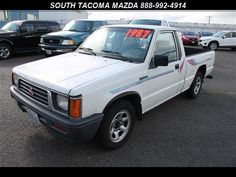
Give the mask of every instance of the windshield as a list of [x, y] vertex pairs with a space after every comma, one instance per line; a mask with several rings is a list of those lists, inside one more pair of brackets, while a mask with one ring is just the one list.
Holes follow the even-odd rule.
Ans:
[[118, 59], [130, 62], [134, 62], [139, 63], [144, 62], [150, 43], [153, 34], [153, 30], [140, 28], [116, 27], [105, 27], [96, 31], [86, 39], [84, 43], [79, 47], [78, 51], [86, 49], [87, 53], [89, 51], [96, 55], [111, 58]]
[[195, 36], [196, 34], [193, 32], [183, 32], [183, 35], [191, 36]]
[[64, 26], [63, 30], [68, 31], [73, 31], [84, 32], [88, 32], [92, 29], [93, 25], [93, 22], [91, 21], [76, 21], [74, 20], [65, 25], [65, 28]]
[[220, 37], [224, 35], [225, 34], [227, 33], [225, 32], [218, 32], [213, 35], [215, 37]]
[[5, 30], [12, 31], [16, 32], [19, 28], [21, 26], [22, 22], [12, 22], [8, 23], [1, 28], [1, 30]]
[[141, 20], [133, 20], [129, 23], [132, 24], [137, 24], [148, 25], [152, 25], [161, 26], [161, 21], [159, 20], [143, 20], [139, 19]]

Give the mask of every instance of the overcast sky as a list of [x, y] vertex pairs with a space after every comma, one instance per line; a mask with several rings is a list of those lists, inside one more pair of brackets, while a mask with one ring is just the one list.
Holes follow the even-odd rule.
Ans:
[[187, 22], [204, 23], [208, 23], [209, 18], [207, 17], [211, 15], [211, 23], [232, 24], [236, 24], [236, 10], [232, 11], [220, 11], [222, 10], [216, 11], [156, 11], [109, 11], [105, 10], [107, 11], [88, 11], [90, 15], [89, 14], [89, 19], [117, 19], [115, 20], [122, 18], [130, 20], [130, 19], [137, 18], [156, 18], [163, 19], [174, 22]]

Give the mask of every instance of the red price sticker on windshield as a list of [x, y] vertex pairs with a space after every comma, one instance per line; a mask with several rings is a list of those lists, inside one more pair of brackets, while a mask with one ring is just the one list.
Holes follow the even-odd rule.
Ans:
[[151, 30], [141, 29], [129, 29], [125, 35], [127, 37], [143, 38], [147, 38], [151, 32]]

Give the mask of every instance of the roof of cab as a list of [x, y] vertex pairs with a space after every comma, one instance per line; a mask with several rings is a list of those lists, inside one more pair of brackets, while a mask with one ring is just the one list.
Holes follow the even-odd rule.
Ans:
[[128, 28], [126, 27], [135, 28], [141, 28], [148, 29], [152, 29], [156, 31], [169, 30], [175, 31], [179, 31], [178, 29], [171, 27], [162, 26], [148, 25], [144, 25], [128, 24], [125, 24], [121, 25], [107, 25], [102, 27], [124, 27]]

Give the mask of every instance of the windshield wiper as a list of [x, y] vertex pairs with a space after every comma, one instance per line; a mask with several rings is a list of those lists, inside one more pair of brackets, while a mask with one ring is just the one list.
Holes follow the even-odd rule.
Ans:
[[100, 50], [105, 53], [110, 53], [114, 55], [104, 55], [103, 57], [111, 58], [118, 59], [123, 61], [127, 61], [133, 63], [133, 62], [134, 61], [129, 58], [124, 56], [120, 53], [115, 51], [104, 50]]
[[120, 55], [121, 55], [121, 53], [114, 51], [105, 50], [101, 50], [102, 52], [115, 54]]
[[[77, 49], [81, 50], [85, 51], [85, 52], [96, 56], [97, 55], [94, 51], [93, 53], [93, 49], [84, 47], [80, 47]], [[81, 51], [80, 53], [82, 53]], [[83, 53], [84, 53], [84, 52], [83, 51]]]

